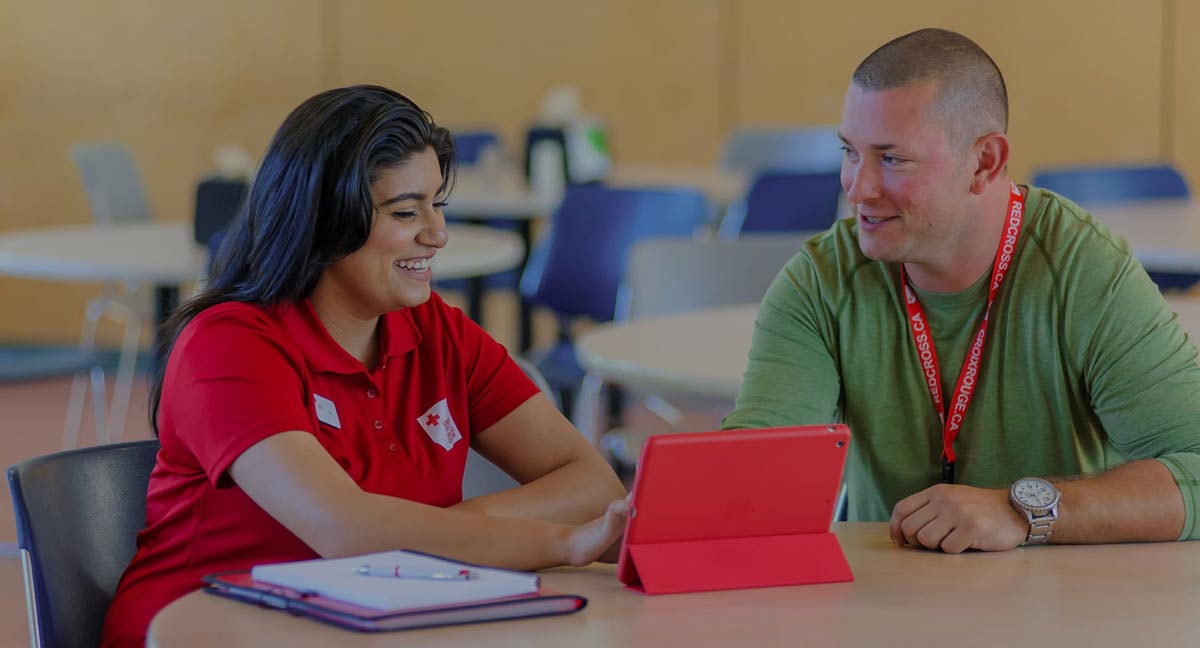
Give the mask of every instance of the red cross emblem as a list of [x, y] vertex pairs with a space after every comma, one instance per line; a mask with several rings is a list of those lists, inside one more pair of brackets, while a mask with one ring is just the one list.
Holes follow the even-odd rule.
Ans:
[[438, 425], [440, 420], [440, 416], [436, 414], [429, 414], [425, 422], [427, 426], [433, 427]]

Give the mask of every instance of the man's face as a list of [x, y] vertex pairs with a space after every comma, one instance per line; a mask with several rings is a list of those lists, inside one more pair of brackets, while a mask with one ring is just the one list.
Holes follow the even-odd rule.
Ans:
[[948, 260], [973, 223], [966, 213], [973, 167], [968, 152], [950, 140], [950, 130], [932, 110], [939, 91], [938, 82], [928, 81], [888, 90], [864, 90], [852, 82], [846, 96], [839, 133], [846, 149], [841, 172], [841, 183], [857, 219], [860, 247], [865, 255], [879, 261], [934, 264]]

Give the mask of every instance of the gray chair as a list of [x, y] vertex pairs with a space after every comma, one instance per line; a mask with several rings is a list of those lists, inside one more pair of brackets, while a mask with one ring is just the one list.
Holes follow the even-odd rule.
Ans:
[[688, 240], [654, 239], [640, 242], [632, 249], [618, 294], [618, 321], [679, 313], [698, 309], [760, 302], [771, 282], [783, 267], [800, 249], [809, 236], [796, 234], [746, 235], [735, 240]]
[[[463, 482], [463, 498], [468, 499], [520, 486], [515, 480], [471, 448], [468, 453]], [[511, 357], [556, 407], [558, 406], [557, 395], [532, 362], [520, 356]]]
[[[63, 444], [64, 450], [77, 446], [84, 403], [90, 378], [97, 441], [120, 440], [127, 415], [143, 324], [148, 319], [148, 300], [137, 285], [106, 286], [102, 295], [87, 305], [80, 346], [83, 353], [94, 353], [97, 328], [103, 318], [113, 318], [124, 325], [123, 341], [118, 359], [116, 381], [110, 411], [106, 416], [104, 372], [99, 364], [92, 365], [89, 373], [77, 372], [72, 386]], [[124, 147], [118, 143], [100, 142], [73, 146], [70, 154], [81, 176], [94, 220], [99, 224], [108, 225], [150, 222], [152, 218], [136, 163]]]
[[13, 502], [24, 575], [30, 636], [34, 646], [91, 647], [98, 645], [105, 615], [121, 576], [136, 551], [136, 534], [144, 527], [148, 481], [159, 449], [157, 441], [139, 441], [66, 451], [24, 461], [8, 469], [8, 481]]
[[736, 130], [726, 139], [720, 159], [720, 166], [726, 170], [744, 173], [752, 176], [764, 171], [799, 173], [822, 173], [840, 170], [843, 155], [842, 144], [834, 126], [801, 126], [797, 127], [750, 127]]
[[[753, 235], [731, 240], [690, 241], [659, 239], [639, 242], [631, 252], [619, 293], [617, 321], [624, 321], [717, 307], [759, 303], [779, 271], [801, 249], [807, 235]], [[647, 393], [643, 391], [634, 393], [644, 407], [674, 429], [682, 422], [685, 410], [713, 410], [727, 407], [728, 403], [686, 394]], [[596, 436], [619, 469], [629, 472], [634, 466], [647, 432], [624, 428], [617, 428]], [[577, 424], [587, 432], [610, 425], [601, 420], [597, 411], [588, 411], [587, 404], [596, 409], [606, 383], [590, 373], [582, 386]]]

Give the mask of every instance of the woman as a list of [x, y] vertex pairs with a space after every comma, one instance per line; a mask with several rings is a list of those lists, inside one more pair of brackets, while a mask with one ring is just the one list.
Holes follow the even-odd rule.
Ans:
[[[476, 563], [519, 569], [585, 564], [612, 552], [625, 526], [624, 490], [609, 467], [485, 332], [430, 291], [430, 261], [448, 242], [442, 210], [455, 165], [451, 135], [408, 99], [382, 87], [359, 86], [325, 92], [304, 102], [287, 118], [271, 142], [243, 213], [231, 227], [215, 265], [209, 288], [181, 307], [166, 325], [167, 363], [152, 385], [151, 414], [162, 445], [148, 490], [147, 523], [106, 618], [104, 645], [140, 645], [152, 616], [167, 603], [200, 586], [202, 575], [268, 563], [408, 548]], [[524, 484], [512, 490], [461, 502], [461, 483], [469, 445]]]

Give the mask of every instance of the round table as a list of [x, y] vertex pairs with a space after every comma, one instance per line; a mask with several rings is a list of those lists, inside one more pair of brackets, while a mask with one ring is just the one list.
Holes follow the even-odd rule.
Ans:
[[1153, 543], [1114, 545], [1025, 547], [1006, 552], [950, 555], [892, 545], [884, 523], [840, 523], [833, 526], [855, 576], [855, 582], [659, 596], [648, 596], [628, 591], [617, 582], [612, 565], [556, 569], [541, 573], [546, 587], [587, 596], [590, 604], [579, 613], [563, 616], [377, 634], [356, 633], [280, 612], [195, 591], [168, 605], [151, 622], [147, 646], [161, 648], [219, 646], [223, 648], [335, 646], [346, 648], [381, 646], [497, 647], [554, 646], [738, 646], [781, 645], [914, 647], [1060, 645], [1064, 646], [1193, 645], [1200, 639], [1200, 616], [1195, 614], [1195, 574], [1200, 573], [1200, 553], [1194, 543]]
[[[80, 282], [108, 282], [121, 281], [164, 285], [182, 283], [195, 279], [202, 270], [206, 260], [205, 250], [193, 241], [190, 223], [149, 223], [114, 225], [80, 225], [0, 233], [0, 274], [20, 277]], [[478, 276], [511, 269], [519, 264], [525, 249], [518, 236], [510, 232], [475, 226], [448, 225], [449, 244], [433, 258], [434, 277], [445, 279]]]
[[1152, 200], [1089, 208], [1096, 219], [1129, 242], [1136, 257], [1149, 272], [1200, 274], [1200, 202], [1188, 200]]
[[[0, 274], [29, 278], [78, 282], [123, 282], [130, 285], [154, 284], [158, 293], [156, 321], [162, 323], [178, 303], [178, 285], [196, 279], [203, 270], [207, 257], [203, 248], [194, 242], [191, 223], [174, 222], [109, 225], [89, 224], [0, 233]], [[433, 263], [434, 277], [442, 279], [476, 277], [514, 268], [522, 262], [525, 249], [520, 237], [513, 233], [486, 227], [452, 225], [448, 228], [449, 244], [435, 255]]]

